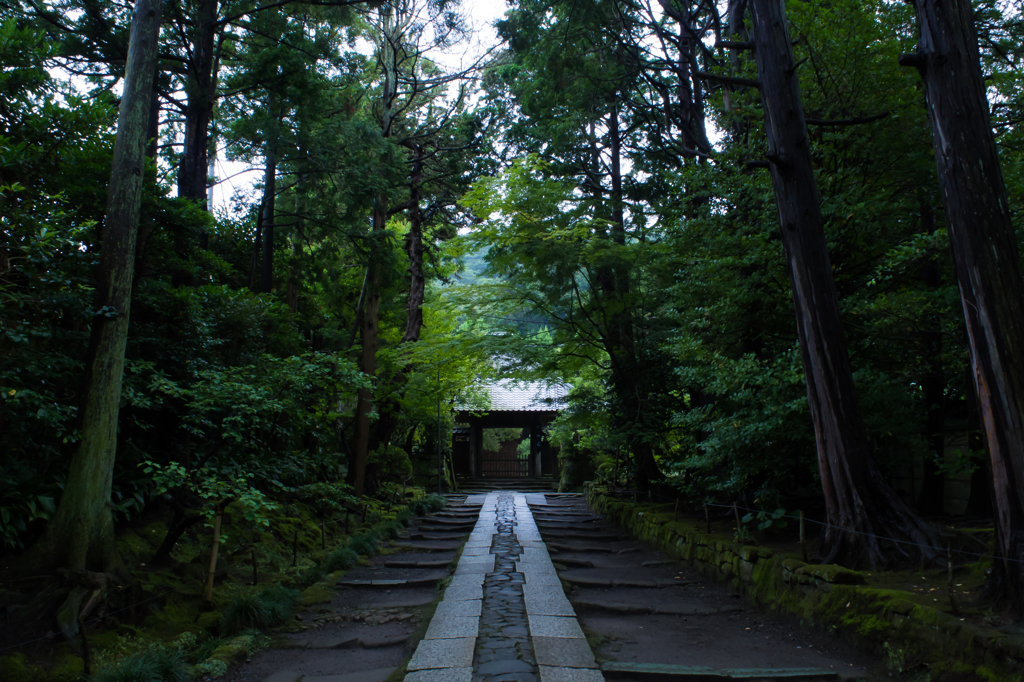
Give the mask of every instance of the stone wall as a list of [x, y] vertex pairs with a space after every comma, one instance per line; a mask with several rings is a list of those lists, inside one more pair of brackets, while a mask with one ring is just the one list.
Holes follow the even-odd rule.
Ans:
[[1024, 678], [1024, 635], [1010, 636], [996, 629], [974, 626], [939, 610], [914, 603], [907, 592], [868, 587], [865, 574], [838, 566], [807, 564], [794, 555], [762, 547], [744, 545], [694, 529], [693, 523], [673, 521], [673, 514], [653, 505], [633, 502], [609, 496], [605, 488], [589, 483], [585, 489], [590, 506], [637, 536], [674, 557], [686, 561], [707, 576], [743, 592], [761, 608], [792, 613], [809, 622], [847, 636], [863, 646], [877, 650], [895, 672], [916, 674], [915, 680], [969, 681], [974, 680], [1018, 682]]

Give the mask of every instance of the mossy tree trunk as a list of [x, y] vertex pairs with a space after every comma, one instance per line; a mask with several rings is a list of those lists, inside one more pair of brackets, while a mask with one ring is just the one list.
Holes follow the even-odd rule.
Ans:
[[144, 179], [145, 158], [161, 13], [161, 0], [138, 0], [133, 15], [123, 97], [120, 105], [96, 289], [96, 313], [92, 322], [85, 395], [81, 408], [81, 440], [71, 462], [66, 485], [56, 513], [34, 549], [34, 560], [41, 566], [65, 566], [72, 569], [108, 568], [116, 563], [113, 517], [110, 502], [125, 349], [127, 338], [137, 232]]
[[946, 209], [947, 225], [966, 322], [973, 374], [984, 435], [993, 471], [997, 554], [990, 585], [999, 603], [1020, 615], [1024, 614], [1024, 365], [1018, 357], [1024, 345], [1024, 290], [1018, 249], [992, 127], [982, 72], [972, 4], [969, 0], [915, 0], [919, 38], [918, 53], [901, 58], [901, 64], [917, 66], [923, 78], [939, 181]]

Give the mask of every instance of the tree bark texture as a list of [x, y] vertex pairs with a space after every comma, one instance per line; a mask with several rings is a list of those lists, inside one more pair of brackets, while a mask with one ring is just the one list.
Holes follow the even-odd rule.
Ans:
[[274, 222], [275, 218], [276, 180], [277, 156], [272, 144], [268, 141], [266, 156], [266, 167], [264, 185], [264, 199], [262, 203], [262, 257], [260, 287], [261, 293], [271, 293], [273, 281]]
[[[360, 369], [371, 381], [375, 377], [379, 319], [381, 300], [380, 250], [384, 245], [376, 243], [386, 238], [385, 233], [387, 210], [386, 198], [380, 193], [374, 206], [370, 258], [365, 284], [366, 290], [360, 327], [361, 343]], [[370, 415], [373, 410], [374, 391], [372, 386], [358, 391], [358, 399], [353, 448], [348, 477], [348, 482], [353, 486], [355, 495], [360, 496], [364, 494], [371, 427]]]
[[408, 213], [410, 228], [405, 240], [405, 247], [409, 260], [410, 288], [407, 307], [407, 324], [402, 343], [419, 341], [423, 322], [422, 306], [425, 294], [425, 281], [423, 260], [424, 248], [423, 242], [422, 213], [420, 208], [421, 188], [424, 178], [422, 149], [417, 148], [412, 150], [414, 155], [410, 185], [410, 207]]
[[918, 53], [908, 62], [918, 67], [923, 79], [940, 186], [946, 210], [947, 225], [966, 322], [973, 374], [985, 439], [993, 471], [997, 554], [990, 586], [1001, 604], [1024, 616], [1024, 368], [1019, 356], [1024, 344], [1024, 295], [1019, 256], [991, 123], [982, 74], [972, 6], [969, 0], [917, 0], [915, 4], [919, 34]]
[[[773, 186], [778, 205], [782, 240], [788, 264], [800, 346], [806, 380], [810, 415], [813, 421], [828, 523], [825, 539], [826, 563], [838, 561], [848, 565], [882, 566], [899, 557], [907, 559], [918, 551], [934, 555], [933, 533], [888, 486], [869, 453], [868, 442], [855, 391], [851, 367], [842, 334], [837, 294], [828, 252], [784, 6], [784, 0], [751, 0], [752, 34], [760, 82]], [[877, 535], [908, 541], [884, 550]]]
[[185, 135], [183, 153], [180, 161], [178, 179], [178, 196], [201, 203], [204, 207], [207, 199], [207, 181], [209, 133], [215, 97], [214, 53], [217, 24], [218, 0], [201, 0], [197, 9], [195, 38], [191, 58], [188, 63], [187, 101], [185, 115]]
[[107, 568], [116, 562], [110, 501], [125, 350], [127, 339], [137, 232], [144, 179], [145, 160], [161, 13], [162, 0], [137, 0], [132, 21], [128, 59], [119, 114], [96, 288], [96, 312], [92, 324], [85, 393], [81, 409], [81, 441], [72, 459], [65, 488], [55, 515], [37, 545], [36, 561], [43, 566], [63, 565], [72, 569]]

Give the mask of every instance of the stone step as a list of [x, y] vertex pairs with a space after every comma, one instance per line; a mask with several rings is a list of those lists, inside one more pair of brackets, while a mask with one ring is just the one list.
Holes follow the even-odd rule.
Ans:
[[633, 662], [606, 662], [601, 664], [601, 670], [606, 673], [620, 673], [643, 676], [661, 680], [712, 680], [716, 679], [727, 680], [814, 680], [837, 679], [838, 673], [834, 670], [819, 668], [777, 668], [719, 669], [707, 667]]

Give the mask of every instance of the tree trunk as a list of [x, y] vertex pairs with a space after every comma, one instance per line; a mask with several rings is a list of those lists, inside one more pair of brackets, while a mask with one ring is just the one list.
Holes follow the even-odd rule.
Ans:
[[[375, 377], [379, 316], [381, 303], [380, 250], [384, 247], [386, 216], [386, 198], [380, 193], [374, 206], [370, 253], [370, 264], [368, 268], [365, 285], [366, 291], [361, 322], [361, 348], [360, 369], [371, 380]], [[358, 399], [353, 448], [347, 480], [353, 487], [355, 496], [363, 496], [371, 426], [370, 415], [373, 409], [373, 386], [358, 391]]]
[[272, 289], [273, 275], [274, 221], [275, 217], [276, 185], [276, 172], [277, 162], [276, 153], [271, 144], [268, 140], [268, 150], [266, 154], [266, 166], [264, 186], [264, 199], [262, 203], [263, 214], [262, 219], [262, 258], [260, 292], [265, 293], [270, 293]]
[[[382, 251], [386, 246], [386, 227], [388, 196], [381, 190], [376, 196], [373, 211], [372, 231], [369, 241], [369, 260], [364, 288], [363, 313], [361, 322], [362, 342], [360, 366], [363, 373], [372, 380], [375, 376], [382, 277]], [[382, 31], [381, 39], [378, 47], [383, 75], [380, 124], [383, 139], [390, 139], [395, 115], [394, 102], [397, 95], [397, 76], [396, 52], [400, 33], [394, 4], [386, 3], [379, 8]], [[370, 416], [373, 409], [373, 386], [359, 391], [353, 444], [348, 475], [348, 481], [357, 496], [364, 494], [371, 425]]]
[[128, 328], [137, 232], [141, 204], [151, 98], [158, 50], [161, 0], [137, 0], [134, 10], [122, 100], [120, 106], [96, 290], [96, 314], [92, 322], [85, 395], [81, 409], [81, 437], [79, 447], [71, 461], [68, 477], [56, 514], [35, 547], [33, 560], [40, 566], [62, 565], [74, 569], [97, 567], [105, 569], [116, 563], [110, 495], [115, 457], [120, 396]]
[[990, 120], [972, 8], [970, 0], [917, 0], [915, 4], [919, 31], [918, 53], [901, 59], [901, 63], [917, 66], [923, 78], [939, 179], [946, 209], [947, 225], [966, 322], [975, 387], [994, 478], [996, 517], [996, 559], [990, 585], [998, 602], [1020, 616], [1024, 611], [1024, 388], [1024, 365], [1018, 356], [1024, 345], [1024, 294], [1019, 255]]
[[[840, 561], [846, 565], [879, 567], [901, 557], [908, 560], [917, 551], [933, 557], [934, 534], [887, 485], [869, 453], [868, 442], [856, 396], [852, 373], [842, 334], [838, 301], [824, 230], [783, 0], [750, 0], [756, 62], [760, 80], [773, 186], [778, 205], [782, 240], [788, 264], [811, 417], [813, 421], [828, 521], [825, 542], [827, 562]], [[909, 542], [883, 549], [878, 534]]]
[[410, 208], [408, 212], [410, 228], [405, 241], [405, 246], [409, 259], [410, 288], [407, 309], [407, 324], [402, 343], [419, 341], [423, 320], [422, 308], [425, 292], [425, 281], [423, 259], [424, 250], [422, 224], [422, 214], [420, 209], [421, 185], [424, 179], [422, 149], [415, 147], [410, 186]]
[[200, 203], [205, 207], [207, 196], [206, 188], [207, 180], [209, 133], [215, 97], [214, 57], [217, 22], [218, 0], [201, 0], [196, 15], [196, 37], [189, 63], [187, 89], [188, 100], [185, 109], [185, 135], [183, 151], [179, 166], [178, 181], [178, 196]]

